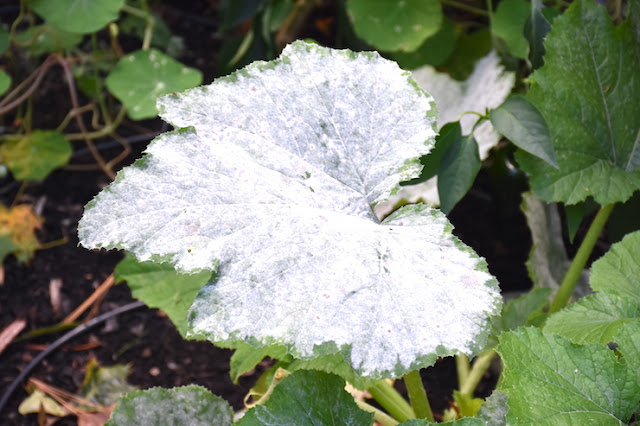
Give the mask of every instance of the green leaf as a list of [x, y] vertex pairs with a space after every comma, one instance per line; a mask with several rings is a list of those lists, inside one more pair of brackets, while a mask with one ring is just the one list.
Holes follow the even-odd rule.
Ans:
[[3, 70], [0, 70], [0, 95], [2, 95], [10, 88], [11, 84], [11, 76]]
[[541, 0], [531, 0], [530, 13], [526, 23], [524, 33], [526, 38], [529, 43], [529, 60], [533, 68], [536, 69], [542, 66], [544, 62], [545, 49], [544, 44], [544, 40], [551, 28], [549, 22], [543, 14], [543, 5]]
[[37, 14], [54, 26], [58, 28], [69, 32], [82, 34], [94, 32], [100, 30], [112, 21], [117, 19], [120, 10], [124, 4], [125, 0], [29, 0], [28, 4]]
[[187, 67], [155, 49], [147, 50], [139, 50], [123, 57], [106, 79], [106, 85], [110, 92], [121, 101], [128, 110], [128, 116], [134, 120], [140, 120], [157, 116], [156, 100], [159, 96], [197, 86], [202, 83], [202, 73], [195, 69]]
[[618, 334], [616, 341], [618, 345], [618, 349], [622, 354], [625, 360], [634, 371], [640, 372], [640, 339], [637, 338], [640, 334], [640, 322], [635, 322], [624, 325]]
[[119, 401], [115, 407], [106, 426], [115, 426], [140, 425], [142, 420], [147, 424], [160, 426], [165, 425], [175, 425], [208, 426], [212, 425], [223, 426], [232, 425], [233, 411], [226, 401], [212, 394], [203, 387], [192, 385], [172, 389], [154, 388], [142, 391], [135, 391], [128, 394]]
[[0, 147], [0, 159], [8, 166], [16, 180], [40, 181], [46, 178], [53, 170], [66, 164], [70, 159], [72, 152], [71, 144], [62, 133], [55, 131], [36, 130], [18, 140], [9, 140]]
[[625, 299], [630, 299], [640, 304], [640, 230], [627, 235], [622, 241], [611, 246], [610, 250], [601, 258], [596, 261], [592, 266], [591, 279], [590, 283], [593, 290], [613, 293], [618, 295]]
[[495, 129], [514, 143], [518, 147], [542, 159], [551, 165], [557, 168], [557, 163], [553, 145], [547, 124], [538, 110], [526, 98], [518, 96], [512, 96], [505, 101], [501, 106], [489, 112], [489, 117]]
[[140, 262], [131, 256], [127, 256], [119, 262], [114, 271], [114, 277], [116, 282], [126, 281], [134, 297], [145, 302], [148, 306], [161, 309], [166, 313], [183, 337], [187, 337], [187, 321], [188, 311], [199, 290], [210, 280], [212, 275], [211, 271], [205, 271], [192, 275], [187, 275], [176, 272], [173, 266], [166, 263]]
[[423, 65], [431, 65], [436, 66], [442, 64], [451, 54], [454, 51], [456, 38], [456, 31], [454, 23], [449, 18], [443, 17], [443, 21], [438, 32], [428, 38], [413, 52], [406, 52], [398, 51], [389, 53], [389, 57], [395, 61], [404, 69], [411, 70]]
[[368, 43], [383, 51], [414, 51], [430, 36], [436, 33], [440, 27], [442, 20], [442, 10], [440, 4], [437, 0], [403, 0], [399, 1], [377, 0], [347, 0], [347, 10], [357, 35]]
[[470, 189], [481, 166], [481, 161], [479, 156], [478, 145], [472, 134], [461, 138], [454, 142], [446, 151], [442, 157], [438, 169], [438, 188], [441, 205], [441, 209], [445, 214], [449, 214], [454, 207]]
[[448, 123], [443, 126], [436, 137], [436, 141], [434, 149], [420, 159], [423, 166], [422, 173], [418, 179], [408, 182], [409, 184], [417, 183], [428, 180], [437, 175], [440, 164], [445, 153], [454, 144], [462, 139], [462, 132], [460, 122], [456, 121], [457, 122]]
[[503, 361], [504, 369], [501, 381], [501, 390], [508, 395], [507, 423], [514, 425], [596, 424], [601, 425], [619, 425], [627, 422], [634, 411], [640, 398], [640, 386], [637, 379], [637, 374], [629, 365], [619, 361], [613, 352], [605, 346], [591, 344], [577, 345], [560, 336], [543, 334], [538, 328], [523, 328], [501, 335], [498, 349]]
[[470, 33], [463, 32], [458, 35], [454, 49], [455, 54], [450, 55], [448, 59], [445, 63], [441, 64], [441, 68], [445, 69], [453, 78], [459, 81], [466, 80], [474, 70], [476, 62], [490, 53], [492, 49], [492, 41], [490, 32], [486, 27]]
[[524, 28], [530, 13], [531, 6], [526, 0], [502, 0], [499, 4], [491, 20], [492, 30], [493, 34], [503, 39], [506, 43], [511, 53], [514, 56], [521, 59], [526, 58], [528, 51], [528, 42], [524, 35]]
[[164, 118], [180, 130], [163, 135], [151, 143], [144, 158], [121, 172], [114, 183], [89, 204], [79, 225], [79, 238], [86, 247], [125, 248], [141, 260], [170, 261], [181, 271], [218, 270], [218, 279], [201, 289], [190, 311], [190, 330], [222, 345], [242, 341], [257, 347], [283, 344], [295, 358], [305, 360], [340, 352], [358, 374], [375, 377], [397, 376], [434, 362], [437, 357], [459, 352], [474, 353], [482, 348], [489, 330], [489, 318], [499, 312], [501, 301], [495, 279], [487, 272], [485, 263], [451, 234], [452, 228], [442, 213], [424, 206], [407, 206], [380, 223], [371, 208], [399, 189], [399, 181], [416, 177], [420, 170], [419, 157], [432, 149], [435, 132], [435, 106], [431, 97], [418, 88], [408, 74], [375, 53], [358, 53], [327, 48], [298, 41], [287, 47], [278, 61], [256, 63], [208, 86], [161, 98], [159, 104]]
[[600, 293], [585, 297], [563, 309], [553, 314], [547, 319], [544, 329], [546, 333], [560, 334], [575, 343], [596, 343], [605, 344], [614, 341], [620, 329], [627, 323], [640, 321], [640, 303], [631, 299], [626, 299], [606, 293]]
[[633, 14], [622, 26], [614, 26], [605, 8], [590, 0], [579, 0], [572, 3], [566, 12], [554, 20], [554, 26], [545, 41], [546, 54], [544, 66], [534, 72], [531, 78], [533, 82], [528, 98], [542, 113], [550, 129], [560, 169], [555, 169], [536, 157], [523, 153], [517, 156], [519, 163], [531, 176], [530, 182], [533, 190], [546, 201], [561, 201], [571, 205], [591, 196], [601, 205], [627, 200], [640, 186], [640, 103], [629, 103], [628, 99], [640, 98], [640, 82], [636, 72], [640, 67], [640, 45], [633, 36], [640, 23], [640, 14]]
[[355, 373], [352, 367], [346, 362], [341, 354], [331, 354], [308, 360], [295, 360], [283, 366], [289, 371], [306, 370], [314, 370], [326, 372], [326, 373], [338, 375], [348, 382], [356, 388], [361, 390], [365, 390], [376, 384], [376, 380], [366, 378], [362, 377]]
[[27, 45], [24, 48], [28, 53], [35, 56], [55, 52], [60, 52], [75, 46], [82, 41], [83, 35], [69, 32], [55, 28], [49, 25], [41, 25], [31, 27], [20, 33], [16, 34], [16, 41], [23, 45]]
[[235, 351], [230, 360], [230, 376], [234, 384], [237, 384], [240, 377], [244, 374], [254, 369], [264, 358], [268, 356], [275, 359], [281, 359], [287, 356], [288, 353], [285, 347], [279, 346], [269, 346], [260, 348], [256, 348], [246, 343], [240, 343], [235, 345]]
[[347, 425], [360, 426], [373, 424], [373, 413], [366, 412], [358, 408], [350, 394], [344, 390], [345, 382], [339, 377], [316, 371], [299, 371], [293, 373], [284, 379], [275, 389], [268, 401], [263, 405], [258, 405], [249, 410], [238, 423], [239, 426], [268, 425], [279, 426], [292, 425]]
[[532, 325], [530, 321], [537, 315], [538, 315], [549, 301], [549, 297], [552, 291], [548, 288], [534, 288], [534, 289], [513, 300], [509, 301], [504, 307], [500, 317], [501, 331], [513, 330], [521, 326]]

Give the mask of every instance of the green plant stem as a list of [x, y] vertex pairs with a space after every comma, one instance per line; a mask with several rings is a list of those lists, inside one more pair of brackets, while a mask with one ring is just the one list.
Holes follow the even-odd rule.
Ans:
[[416, 418], [414, 411], [406, 400], [385, 380], [380, 380], [373, 386], [367, 389], [368, 391], [379, 404], [392, 416], [400, 422], [402, 422]]
[[565, 306], [570, 298], [581, 273], [584, 268], [601, 233], [613, 209], [615, 203], [611, 203], [601, 208], [596, 215], [569, 268], [553, 300], [549, 309], [549, 313], [557, 312]]
[[434, 421], [433, 414], [429, 403], [419, 370], [414, 370], [404, 375], [404, 380], [412, 407], [415, 413], [417, 418], [426, 419], [433, 423]]
[[355, 400], [355, 401], [359, 408], [365, 411], [369, 412], [374, 413], [374, 420], [384, 426], [395, 426], [399, 424], [399, 422], [389, 415], [381, 410], [363, 401], [359, 400]]
[[497, 353], [493, 350], [489, 350], [489, 351], [482, 353], [476, 357], [472, 367], [464, 383], [460, 387], [460, 391], [462, 395], [472, 396], [476, 388], [484, 374], [491, 364], [493, 358]]
[[460, 354], [455, 356], [456, 367], [458, 379], [458, 389], [462, 388], [468, 377], [470, 370], [470, 362], [468, 356], [464, 355], [465, 354]]
[[466, 4], [455, 0], [440, 0], [440, 3], [444, 5], [449, 6], [475, 14], [484, 16], [488, 15], [488, 12], [482, 9], [472, 6]]

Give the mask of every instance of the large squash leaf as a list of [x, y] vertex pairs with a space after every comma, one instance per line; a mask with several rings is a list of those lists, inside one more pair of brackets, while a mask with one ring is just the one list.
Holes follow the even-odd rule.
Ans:
[[635, 190], [640, 189], [640, 103], [629, 101], [640, 97], [640, 79], [637, 74], [640, 67], [640, 44], [636, 38], [640, 30], [640, 9], [634, 1], [627, 21], [615, 27], [604, 8], [591, 0], [581, 0], [573, 3], [563, 15], [558, 17], [545, 42], [545, 65], [532, 75], [533, 84], [527, 98], [538, 107], [549, 125], [559, 166], [558, 170], [541, 160], [523, 152], [518, 159], [522, 167], [531, 174], [531, 188], [546, 201], [559, 201], [574, 205], [590, 196], [603, 205], [628, 199]]
[[160, 136], [149, 146], [146, 157], [120, 173], [115, 182], [90, 202], [78, 230], [84, 247], [126, 248], [140, 260], [171, 261], [182, 272], [218, 269], [218, 276], [200, 291], [190, 311], [190, 331], [225, 346], [244, 341], [258, 347], [277, 344], [285, 346], [296, 358], [304, 360], [340, 352], [359, 374], [374, 377], [397, 376], [434, 362], [437, 356], [481, 350], [489, 330], [489, 317], [499, 312], [501, 303], [495, 279], [487, 272], [485, 262], [451, 234], [452, 227], [442, 213], [421, 205], [406, 207], [379, 223], [371, 208], [398, 190], [400, 181], [416, 177], [421, 172], [419, 158], [433, 147], [436, 113], [434, 102], [403, 70], [376, 54], [334, 50], [298, 41], [285, 49], [279, 60], [255, 63], [210, 85], [159, 99], [162, 118], [183, 129]]

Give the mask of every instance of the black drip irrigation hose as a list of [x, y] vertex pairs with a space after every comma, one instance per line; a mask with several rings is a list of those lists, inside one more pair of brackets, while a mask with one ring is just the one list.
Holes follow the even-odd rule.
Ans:
[[0, 414], [15, 390], [20, 384], [41, 361], [52, 352], [65, 343], [75, 337], [83, 333], [89, 329], [111, 318], [126, 312], [145, 306], [143, 302], [139, 301], [130, 303], [105, 313], [75, 328], [62, 336], [44, 350], [29, 363], [9, 386], [0, 399]]

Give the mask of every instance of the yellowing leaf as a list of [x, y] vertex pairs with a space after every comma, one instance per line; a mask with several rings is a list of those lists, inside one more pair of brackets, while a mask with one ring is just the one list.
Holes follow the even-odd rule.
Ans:
[[10, 208], [0, 205], [0, 256], [2, 260], [9, 254], [14, 254], [19, 261], [24, 263], [30, 260], [35, 250], [39, 247], [39, 243], [34, 232], [42, 227], [43, 220], [32, 211], [31, 205], [18, 205]]

